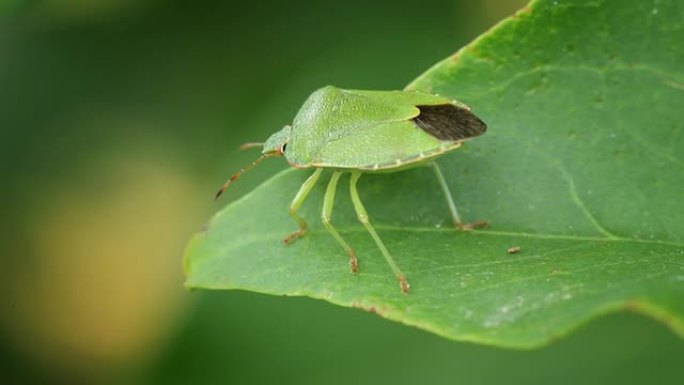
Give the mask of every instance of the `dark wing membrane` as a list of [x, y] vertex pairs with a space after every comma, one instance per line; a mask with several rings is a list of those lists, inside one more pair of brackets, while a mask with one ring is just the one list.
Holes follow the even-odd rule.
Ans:
[[420, 114], [416, 117], [412, 119], [415, 124], [430, 135], [440, 140], [447, 141], [459, 141], [482, 135], [486, 130], [486, 124], [466, 108], [460, 107], [450, 104], [432, 105], [415, 106], [420, 110]]

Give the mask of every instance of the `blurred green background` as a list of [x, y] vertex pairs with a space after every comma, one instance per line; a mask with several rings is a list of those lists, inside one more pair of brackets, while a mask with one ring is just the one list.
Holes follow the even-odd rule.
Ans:
[[211, 196], [228, 175], [256, 156], [256, 152], [237, 153], [238, 144], [261, 139], [290, 121], [307, 94], [325, 83], [348, 88], [399, 89], [435, 62], [451, 53], [524, 4], [522, 0], [448, 1], [444, 0], [255, 2], [131, 0], [0, 0], [0, 136], [2, 268], [0, 272], [0, 384], [96, 384], [333, 383], [462, 383], [471, 384], [520, 383], [681, 383], [684, 376], [684, 345], [663, 326], [637, 315], [610, 315], [541, 350], [518, 352], [447, 341], [424, 332], [385, 321], [374, 315], [303, 298], [278, 298], [242, 292], [187, 292], [182, 288], [181, 257], [186, 240], [218, 209], [286, 166], [282, 161], [270, 161], [242, 179], [216, 204]]

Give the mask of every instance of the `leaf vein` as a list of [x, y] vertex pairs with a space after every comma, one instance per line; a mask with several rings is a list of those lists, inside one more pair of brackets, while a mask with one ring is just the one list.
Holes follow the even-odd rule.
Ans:
[[619, 238], [619, 237], [607, 230], [597, 219], [591, 212], [585, 204], [577, 192], [574, 180], [567, 171], [563, 167], [559, 167], [561, 173], [568, 184], [570, 197], [574, 203], [575, 203], [585, 216], [599, 232], [605, 236], [610, 239], [615, 239]]

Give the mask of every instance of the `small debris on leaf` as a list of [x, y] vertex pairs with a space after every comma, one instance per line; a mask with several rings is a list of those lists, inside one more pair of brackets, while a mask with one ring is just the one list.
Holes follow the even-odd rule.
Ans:
[[521, 249], [520, 246], [512, 246], [507, 249], [507, 253], [510, 254], [515, 254], [519, 252], [520, 252]]

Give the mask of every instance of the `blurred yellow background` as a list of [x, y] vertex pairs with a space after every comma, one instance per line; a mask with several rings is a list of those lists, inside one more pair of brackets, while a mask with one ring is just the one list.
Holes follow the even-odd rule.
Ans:
[[[54, 383], [247, 383], [452, 382], [477, 383], [570, 381], [564, 371], [581, 370], [593, 380], [640, 380], [640, 373], [625, 372], [631, 361], [659, 362], [661, 374], [677, 376], [676, 355], [682, 348], [661, 326], [635, 316], [612, 316], [558, 346], [532, 353], [511, 352], [451, 342], [362, 313], [306, 299], [281, 299], [240, 292], [188, 293], [183, 288], [181, 257], [186, 240], [218, 209], [256, 186], [285, 164], [272, 161], [248, 175], [218, 203], [211, 200], [217, 186], [255, 154], [236, 152], [240, 143], [260, 140], [289, 121], [310, 91], [326, 84], [363, 89], [398, 89], [440, 59], [448, 55], [523, 5], [523, 0], [400, 0], [392, 2], [345, 1], [251, 2], [132, 0], [3, 0], [0, 7], [0, 135], [3, 269], [0, 273], [0, 384]], [[637, 329], [642, 338], [623, 350], [613, 343]]]

